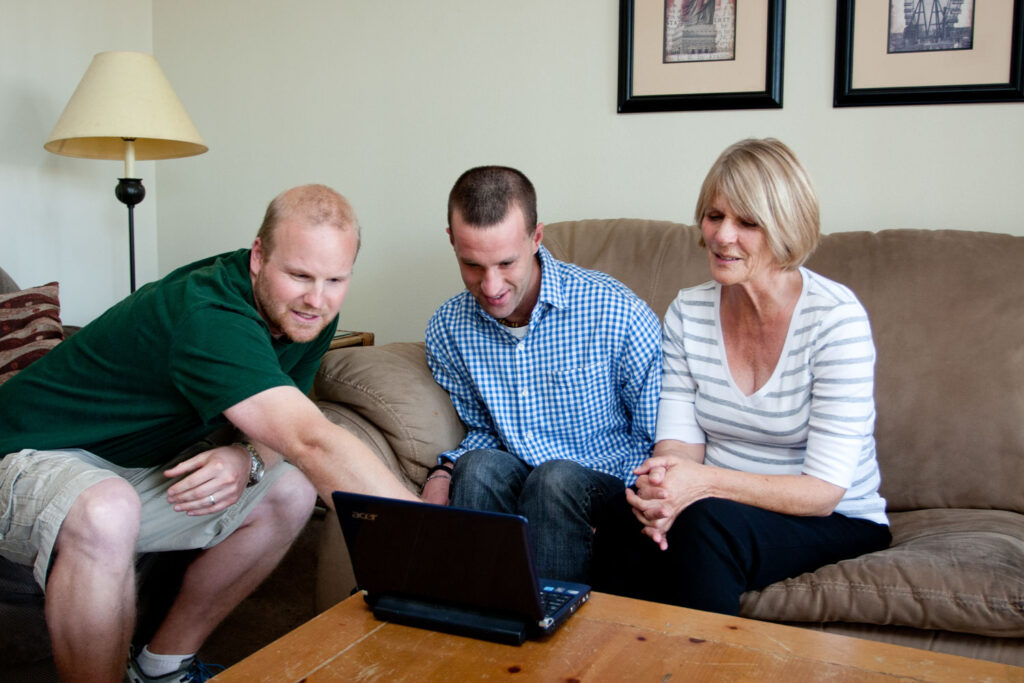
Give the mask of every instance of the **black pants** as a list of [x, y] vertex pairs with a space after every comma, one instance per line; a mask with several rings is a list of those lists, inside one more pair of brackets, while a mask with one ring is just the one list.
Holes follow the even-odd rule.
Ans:
[[595, 590], [725, 614], [738, 614], [740, 594], [820, 567], [888, 547], [892, 538], [887, 526], [834, 513], [826, 517], [803, 517], [781, 514], [723, 499], [705, 499], [682, 511], [667, 535], [668, 547], [664, 552], [642, 532], [623, 496], [608, 507], [606, 515], [599, 521], [594, 548], [592, 583]]

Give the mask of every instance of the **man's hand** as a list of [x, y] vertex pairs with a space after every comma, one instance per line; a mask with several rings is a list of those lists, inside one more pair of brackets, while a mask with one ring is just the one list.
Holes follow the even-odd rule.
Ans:
[[168, 489], [167, 499], [177, 512], [186, 512], [189, 516], [209, 514], [223, 510], [238, 501], [248, 482], [251, 460], [249, 453], [239, 445], [235, 444], [205, 451], [182, 462], [164, 472], [168, 478], [184, 477]]
[[450, 496], [451, 473], [452, 471], [451, 467], [446, 466], [436, 468], [429, 473], [421, 494], [422, 499], [426, 502], [438, 505], [448, 505]]
[[448, 505], [449, 500], [450, 482], [450, 477], [441, 476], [437, 476], [424, 485], [421, 496], [425, 502], [440, 505]]

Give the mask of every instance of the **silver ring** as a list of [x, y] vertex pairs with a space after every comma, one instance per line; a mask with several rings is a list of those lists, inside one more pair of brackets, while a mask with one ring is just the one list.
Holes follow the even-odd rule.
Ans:
[[215, 505], [216, 503], [214, 496], [212, 494], [210, 495], [209, 496], [209, 502], [211, 506]]

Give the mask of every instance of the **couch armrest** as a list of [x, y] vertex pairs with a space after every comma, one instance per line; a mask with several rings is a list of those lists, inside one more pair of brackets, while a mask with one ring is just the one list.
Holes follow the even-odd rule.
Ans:
[[347, 406], [332, 401], [318, 400], [316, 405], [327, 419], [359, 438], [365, 445], [371, 449], [396, 477], [402, 483], [412, 492], [418, 494], [421, 486], [408, 477], [398, 458], [380, 430], [373, 424]]
[[437, 455], [458, 445], [465, 434], [465, 428], [459, 419], [447, 394], [433, 379], [426, 361], [424, 343], [393, 343], [380, 346], [340, 348], [326, 353], [315, 379], [314, 390], [323, 410], [325, 403], [336, 403], [350, 410], [378, 429], [395, 455], [399, 465], [407, 478], [418, 485], [424, 481], [427, 469], [435, 464]]

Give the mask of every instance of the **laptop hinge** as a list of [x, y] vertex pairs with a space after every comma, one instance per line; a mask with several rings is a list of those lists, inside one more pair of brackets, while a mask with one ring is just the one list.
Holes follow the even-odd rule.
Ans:
[[521, 645], [527, 636], [527, 622], [521, 618], [484, 613], [476, 610], [392, 596], [364, 596], [377, 618], [385, 621], [436, 630], [509, 644]]

